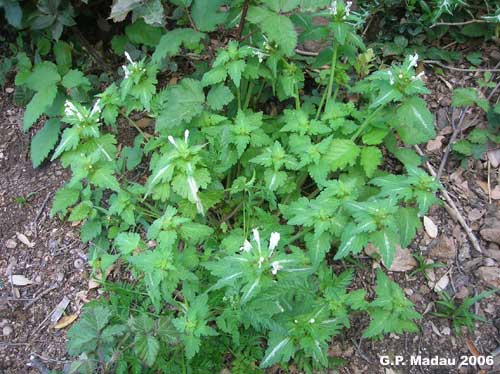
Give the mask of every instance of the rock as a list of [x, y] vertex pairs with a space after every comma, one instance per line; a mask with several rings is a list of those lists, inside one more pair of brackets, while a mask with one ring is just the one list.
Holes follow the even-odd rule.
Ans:
[[478, 220], [484, 215], [485, 211], [486, 210], [482, 210], [474, 208], [469, 212], [468, 217], [470, 221], [476, 221]]
[[491, 150], [487, 152], [487, 155], [492, 167], [495, 168], [497, 168], [500, 164], [500, 150], [498, 149], [494, 150]]
[[488, 257], [497, 261], [500, 261], [500, 248], [499, 250], [497, 245], [496, 248], [490, 245], [488, 248], [484, 249], [484, 255]]
[[431, 257], [437, 257], [435, 258], [454, 260], [456, 256], [457, 250], [453, 239], [449, 237], [441, 235], [438, 240], [438, 243], [431, 249], [429, 253]]
[[480, 231], [481, 237], [487, 241], [492, 242], [498, 244], [500, 244], [500, 225], [497, 224], [496, 226], [487, 228], [484, 228]]
[[476, 274], [480, 279], [482, 281], [486, 284], [492, 287], [496, 288], [500, 288], [500, 268], [498, 267], [493, 267], [481, 266], [483, 267], [479, 267], [476, 271]]
[[438, 234], [438, 229], [436, 225], [429, 217], [425, 216], [423, 218], [423, 222], [425, 230], [429, 237], [434, 238], [436, 238]]
[[77, 269], [82, 269], [84, 265], [84, 261], [83, 260], [79, 258], [74, 261], [74, 267]]
[[408, 271], [416, 267], [417, 263], [415, 259], [412, 255], [409, 249], [402, 249], [397, 245], [394, 259], [392, 264], [389, 270], [391, 271], [400, 272]]
[[2, 330], [3, 334], [3, 336], [10, 336], [13, 332], [14, 331], [12, 326], [10, 325], [5, 325]]
[[496, 200], [500, 200], [500, 185], [497, 185], [496, 187], [491, 190], [491, 199]]
[[17, 244], [15, 240], [11, 239], [7, 239], [9, 240], [6, 240], [5, 245], [7, 248], [12, 249], [16, 248]]

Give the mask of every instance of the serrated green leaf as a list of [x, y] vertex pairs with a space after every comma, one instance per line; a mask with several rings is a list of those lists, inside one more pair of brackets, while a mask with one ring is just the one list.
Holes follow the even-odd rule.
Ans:
[[325, 155], [325, 159], [329, 164], [331, 171], [335, 171], [339, 169], [343, 169], [349, 165], [352, 166], [356, 163], [357, 158], [360, 152], [360, 148], [352, 141], [347, 139], [334, 139], [331, 144], [327, 154]]
[[477, 90], [473, 88], [459, 88], [453, 90], [452, 101], [452, 106], [457, 107], [465, 107], [470, 106], [476, 104], [487, 112], [489, 105], [488, 101], [479, 97]]
[[207, 32], [214, 31], [218, 25], [224, 23], [228, 15], [228, 12], [221, 12], [220, 7], [227, 1], [223, 0], [195, 0], [191, 9], [191, 15], [195, 24], [198, 29], [203, 32]]
[[230, 103], [234, 98], [234, 96], [229, 88], [223, 85], [216, 85], [211, 88], [207, 96], [207, 103], [212, 109], [217, 111], [222, 109], [226, 105]]
[[381, 164], [382, 158], [382, 154], [380, 150], [376, 147], [364, 147], [361, 151], [360, 159], [360, 163], [368, 177], [371, 177], [377, 168]]
[[88, 78], [84, 76], [83, 72], [79, 71], [81, 70], [76, 70], [72, 69], [74, 70], [69, 70], [64, 76], [62, 80], [62, 84], [65, 88], [69, 89], [82, 86], [83, 87], [90, 88], [91, 84]]
[[132, 24], [125, 27], [125, 33], [128, 38], [132, 43], [137, 44], [142, 44], [151, 47], [157, 46], [163, 33], [163, 29], [161, 28], [146, 24], [143, 19], [139, 19]]
[[161, 37], [157, 45], [152, 57], [152, 61], [156, 63], [160, 62], [163, 58], [170, 56], [175, 56], [180, 52], [180, 48], [183, 43], [186, 46], [193, 46], [199, 43], [204, 36], [204, 34], [196, 31], [192, 29], [184, 28], [176, 28], [175, 30], [169, 31]]
[[25, 111], [23, 119], [23, 129], [26, 131], [30, 129], [31, 127], [45, 111], [53, 102], [56, 97], [57, 93], [57, 88], [54, 84], [54, 86], [48, 86], [45, 90], [37, 92], [35, 94], [31, 100], [28, 104]]
[[54, 147], [57, 142], [59, 136], [60, 128], [60, 120], [53, 118], [46, 121], [43, 128], [36, 133], [31, 142], [30, 149], [30, 155], [32, 163], [35, 168], [39, 166], [43, 162], [50, 152]]
[[434, 121], [434, 117], [430, 111], [428, 110], [426, 102], [422, 99], [416, 96], [405, 100], [401, 106], [397, 110], [396, 117], [397, 115], [398, 121], [397, 130], [402, 139], [406, 144], [411, 145], [422, 143], [435, 138], [436, 136]]
[[399, 229], [400, 243], [402, 247], [407, 247], [413, 240], [416, 234], [417, 229], [421, 228], [421, 223], [418, 214], [418, 210], [414, 208], [404, 207], [406, 208], [399, 208], [396, 221]]
[[140, 335], [135, 338], [134, 343], [134, 350], [142, 361], [144, 362], [146, 366], [151, 367], [155, 363], [160, 347], [159, 341], [153, 336], [149, 335]]
[[35, 65], [32, 72], [30, 74], [26, 79], [25, 83], [27, 87], [35, 91], [42, 91], [56, 86], [56, 83], [60, 81], [61, 78], [57, 70], [56, 65], [51, 62], [44, 61]]
[[291, 20], [286, 16], [277, 14], [262, 7], [250, 6], [248, 12], [247, 17], [248, 21], [259, 25], [264, 33], [268, 36], [270, 40], [275, 42], [286, 55], [291, 55], [293, 54], [297, 44], [297, 34]]
[[166, 96], [166, 102], [165, 109], [160, 115], [156, 123], [157, 130], [160, 131], [173, 128], [185, 122], [189, 121], [195, 116], [201, 113], [203, 109], [203, 104], [205, 100], [205, 96], [202, 87], [201, 82], [191, 79], [185, 77], [179, 84], [169, 87]]
[[56, 192], [52, 203], [52, 207], [50, 212], [51, 218], [57, 213], [61, 212], [65, 212], [68, 207], [75, 204], [78, 200], [80, 195], [80, 189], [78, 188], [62, 187]]

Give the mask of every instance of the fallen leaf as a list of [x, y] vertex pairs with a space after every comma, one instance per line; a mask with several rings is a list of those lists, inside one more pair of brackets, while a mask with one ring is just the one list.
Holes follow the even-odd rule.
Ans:
[[54, 325], [54, 329], [59, 330], [57, 329], [62, 329], [68, 326], [75, 321], [78, 317], [78, 315], [76, 314], [73, 314], [69, 315], [62, 317], [56, 325]]
[[449, 283], [449, 277], [446, 275], [442, 276], [435, 285], [434, 288], [435, 291], [438, 292], [444, 291], [447, 287]]
[[136, 121], [135, 122], [138, 127], [142, 129], [146, 128], [152, 125], [154, 121], [153, 120], [152, 118], [144, 117]]
[[24, 286], [32, 284], [34, 282], [22, 275], [12, 275], [11, 280], [12, 278], [12, 284], [16, 286]]
[[426, 233], [432, 238], [436, 238], [438, 234], [438, 229], [436, 225], [429, 217], [425, 216], [423, 218], [423, 222]]
[[440, 135], [435, 138], [435, 139], [428, 141], [427, 146], [426, 144], [426, 149], [430, 152], [436, 151], [441, 149], [443, 145], [442, 142], [442, 141], [444, 138], [445, 137]]
[[16, 237], [17, 235], [18, 240], [30, 248], [32, 248], [36, 245], [30, 241], [27, 237], [27, 236], [22, 233], [16, 232]]
[[394, 259], [389, 271], [402, 272], [408, 271], [414, 268], [417, 264], [416, 260], [412, 255], [409, 249], [402, 249], [398, 246], [396, 246], [396, 250]]
[[90, 279], [88, 282], [88, 290], [92, 290], [93, 289], [98, 288], [100, 287], [100, 283], [93, 279]]
[[491, 150], [487, 152], [487, 155], [492, 167], [496, 168], [497, 167], [500, 165], [500, 149], [494, 149], [496, 150]]

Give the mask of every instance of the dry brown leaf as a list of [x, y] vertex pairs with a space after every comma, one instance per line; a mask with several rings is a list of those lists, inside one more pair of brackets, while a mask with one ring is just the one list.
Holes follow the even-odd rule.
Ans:
[[429, 217], [425, 216], [423, 218], [423, 222], [426, 233], [432, 238], [436, 238], [438, 234], [438, 229], [436, 225]]
[[440, 135], [435, 138], [436, 139], [431, 140], [427, 143], [426, 148], [429, 152], [433, 152], [441, 149], [443, 144], [442, 145], [442, 141], [444, 138], [445, 137]]
[[27, 237], [27, 236], [22, 233], [16, 232], [16, 235], [19, 241], [26, 245], [27, 247], [32, 248], [36, 245], [30, 241]]
[[494, 149], [496, 150], [492, 150], [488, 151], [487, 155], [492, 167], [495, 168], [499, 166], [500, 164], [500, 149]]
[[95, 289], [100, 287], [100, 283], [98, 282], [94, 279], [90, 279], [88, 282], [88, 290], [90, 290]]
[[445, 274], [444, 276], [440, 278], [436, 284], [435, 283], [434, 289], [436, 292], [440, 292], [445, 290], [449, 284], [450, 281], [448, 276]]
[[138, 127], [142, 129], [146, 128], [152, 125], [154, 121], [151, 118], [147, 117], [143, 117], [136, 121], [135, 122]]
[[24, 286], [32, 284], [34, 282], [22, 275], [12, 275], [12, 284], [16, 286]]
[[78, 315], [76, 314], [70, 314], [72, 315], [67, 315], [61, 318], [57, 324], [55, 326], [54, 324], [54, 329], [59, 330], [57, 329], [62, 329], [68, 326], [74, 322], [78, 317]]

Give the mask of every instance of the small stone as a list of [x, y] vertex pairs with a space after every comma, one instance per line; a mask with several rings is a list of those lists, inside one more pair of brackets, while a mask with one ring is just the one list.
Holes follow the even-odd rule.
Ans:
[[415, 305], [423, 300], [423, 296], [419, 293], [415, 293], [408, 297]]
[[442, 335], [450, 335], [451, 333], [451, 329], [448, 327], [444, 327], [441, 332]]
[[492, 243], [487, 247], [489, 248], [484, 249], [484, 255], [488, 257], [497, 261], [500, 261], [500, 250], [496, 244]]
[[82, 269], [84, 265], [84, 261], [81, 259], [76, 259], [74, 262], [74, 267], [77, 269]]
[[6, 93], [9, 94], [13, 93], [14, 92], [14, 88], [10, 87], [7, 87], [5, 90]]
[[62, 272], [56, 272], [54, 277], [57, 282], [62, 282], [64, 279], [64, 273]]
[[41, 283], [42, 279], [40, 275], [39, 275], [35, 277], [35, 283]]
[[442, 259], [454, 260], [456, 256], [457, 250], [453, 239], [449, 237], [441, 235], [438, 240], [437, 244], [431, 249], [429, 253], [431, 257], [436, 257]]
[[485, 228], [480, 231], [481, 236], [487, 241], [492, 242], [498, 244], [500, 244], [500, 226], [496, 225], [498, 226], [487, 228]]
[[475, 208], [469, 212], [468, 217], [470, 221], [475, 221], [479, 220], [484, 214], [485, 212], [486, 211]]
[[489, 267], [494, 266], [496, 265], [496, 261], [494, 259], [487, 257], [483, 259], [483, 265], [488, 267], [489, 265]]
[[16, 248], [17, 244], [17, 242], [16, 241], [12, 239], [8, 239], [7, 241], [6, 239], [5, 245], [7, 248], [12, 249]]
[[410, 288], [405, 288], [404, 291], [407, 296], [409, 296], [413, 295], [414, 291]]
[[500, 268], [498, 267], [492, 267], [482, 266], [476, 270], [476, 275], [486, 284], [492, 287], [496, 288], [500, 288]]
[[2, 330], [3, 334], [3, 336], [10, 336], [13, 332], [14, 331], [12, 326], [10, 325], [5, 325]]

